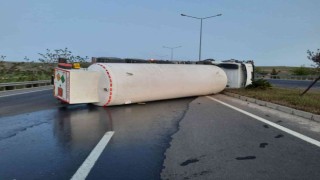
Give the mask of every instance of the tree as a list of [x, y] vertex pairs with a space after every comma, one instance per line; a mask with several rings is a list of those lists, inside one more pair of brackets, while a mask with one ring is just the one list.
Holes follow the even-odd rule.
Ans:
[[1, 55], [0, 56], [0, 73], [3, 73], [5, 70], [4, 61], [6, 57], [7, 56]]
[[24, 58], [24, 61], [29, 62], [30, 60], [26, 55]]
[[278, 75], [279, 71], [278, 73], [275, 68], [273, 68], [271, 74], [272, 76], [270, 77], [276, 79], [277, 78], [276, 75]]
[[58, 49], [51, 51], [50, 49], [46, 49], [46, 52], [44, 53], [37, 53], [41, 56], [39, 59], [40, 62], [48, 64], [53, 64], [58, 62], [58, 58], [65, 58], [71, 63], [75, 62], [79, 62], [82, 63], [87, 61], [88, 59], [88, 57], [87, 56], [83, 57], [79, 56], [74, 56], [71, 51], [67, 48], [63, 49]]
[[271, 74], [272, 75], [277, 75], [278, 73], [275, 68], [273, 68]]
[[5, 60], [6, 56], [2, 55], [0, 55], [0, 62], [3, 62]]
[[58, 49], [51, 51], [50, 49], [46, 49], [46, 52], [44, 53], [38, 53], [40, 56], [39, 61], [45, 64], [45, 66], [49, 68], [47, 73], [51, 73], [51, 72], [55, 65], [58, 61], [59, 58], [65, 58], [71, 63], [75, 62], [86, 63], [88, 59], [88, 56], [82, 57], [73, 55], [71, 51], [67, 48], [63, 48], [65, 49]]
[[[320, 70], [320, 49], [316, 49], [318, 50], [315, 52], [308, 50], [307, 53], [308, 54], [307, 58], [315, 63], [313, 64], [315, 65], [313, 65], [316, 69], [319, 74]], [[303, 96], [316, 82], [320, 80], [320, 74], [319, 77], [316, 78], [308, 87], [305, 91], [300, 94], [300, 96]]]

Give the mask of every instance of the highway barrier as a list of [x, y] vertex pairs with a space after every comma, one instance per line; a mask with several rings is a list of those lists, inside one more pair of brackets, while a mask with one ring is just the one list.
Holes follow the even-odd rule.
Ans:
[[0, 83], [0, 91], [14, 90], [17, 89], [30, 88], [35, 87], [46, 86], [51, 85], [51, 81], [49, 80], [42, 80], [38, 81], [32, 81], [18, 82], [2, 83]]
[[275, 79], [292, 80], [314, 80], [319, 76], [317, 75], [265, 75], [255, 74], [255, 79]]

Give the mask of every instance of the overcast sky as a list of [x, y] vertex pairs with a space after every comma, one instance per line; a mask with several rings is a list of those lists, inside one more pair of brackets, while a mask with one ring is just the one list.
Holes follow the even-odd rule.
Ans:
[[253, 59], [258, 66], [271, 66], [276, 65], [293, 66], [310, 65], [311, 61], [306, 58], [308, 49], [315, 50], [320, 47], [320, 0], [192, 0], [76, 0], [0, 0], [0, 55], [6, 55], [8, 61], [22, 61], [25, 55], [34, 61], [39, 58], [38, 53], [44, 53], [46, 48], [54, 50], [67, 47], [76, 55], [93, 57], [106, 56], [128, 58], [157, 59], [161, 58], [170, 59], [170, 50], [162, 46], [183, 46], [174, 50], [174, 59], [195, 61], [198, 59], [199, 47], [200, 20], [180, 16], [181, 13], [193, 16], [204, 17], [222, 13], [222, 16], [204, 20], [203, 25], [202, 59], [211, 58], [218, 60], [234, 59], [245, 60]]

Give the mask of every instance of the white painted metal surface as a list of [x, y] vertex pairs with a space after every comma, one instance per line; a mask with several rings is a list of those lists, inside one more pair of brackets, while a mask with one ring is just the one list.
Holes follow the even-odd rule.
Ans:
[[105, 106], [126, 104], [166, 99], [203, 95], [218, 93], [226, 87], [227, 77], [223, 70], [215, 66], [203, 65], [187, 65], [165, 64], [142, 64], [108, 63], [100, 63], [91, 65], [88, 69], [90, 71], [100, 71], [102, 75], [99, 80], [98, 87], [99, 102], [94, 104], [101, 106]]
[[253, 72], [253, 66], [251, 63], [235, 62], [223, 62], [218, 64], [218, 66], [222, 68], [225, 72], [227, 76], [228, 80], [227, 85], [228, 88], [240, 88], [245, 87], [248, 85], [252, 84]]
[[241, 83], [243, 79], [243, 74], [241, 70], [241, 65], [240, 63], [226, 62], [227, 63], [222, 63], [218, 65], [223, 69], [227, 76], [228, 81], [227, 82], [227, 87], [230, 88], [238, 88], [242, 87], [241, 84]]
[[[56, 69], [55, 78], [55, 96], [61, 100], [71, 104], [82, 103], [93, 103], [100, 106], [107, 106], [127, 104], [167, 99], [194, 96], [213, 94], [218, 93], [226, 87], [227, 81], [227, 77], [224, 71], [219, 67], [207, 65], [192, 65], [170, 64], [138, 64], [116, 63], [98, 63], [90, 66], [87, 71], [81, 70], [66, 70]], [[65, 83], [62, 83], [60, 73], [69, 78], [67, 78]], [[60, 96], [58, 88], [62, 87], [63, 91], [62, 95], [60, 90]]]
[[55, 69], [54, 86], [54, 96], [59, 99], [67, 103], [71, 104], [84, 103], [88, 103], [99, 102], [97, 91], [98, 91], [98, 81], [100, 76], [99, 72], [80, 70], [70, 70], [58, 68]]
[[246, 79], [245, 86], [249, 86], [248, 85], [252, 84], [253, 74], [253, 65], [250, 63], [244, 63], [244, 65], [246, 70], [247, 76], [246, 74]]

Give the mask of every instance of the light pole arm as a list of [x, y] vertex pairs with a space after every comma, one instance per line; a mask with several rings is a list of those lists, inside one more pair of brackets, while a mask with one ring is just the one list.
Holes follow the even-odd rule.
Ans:
[[174, 49], [182, 47], [183, 46], [178, 46], [176, 47], [171, 47]]
[[187, 15], [185, 14], [181, 14], [181, 16], [184, 16], [197, 19], [202, 19], [197, 17]]
[[202, 39], [202, 23], [203, 19], [213, 18], [214, 17], [220, 16], [223, 14], [218, 14], [211, 16], [201, 18], [187, 15], [185, 14], [181, 14], [181, 16], [189, 17], [192, 18], [196, 19], [200, 19], [201, 22], [200, 27], [200, 37], [199, 52], [199, 61], [201, 61], [201, 55]]
[[196, 17], [184, 14], [181, 14], [181, 16], [190, 17], [190, 18], [199, 19], [206, 19], [215, 17], [220, 16], [222, 16], [222, 14], [213, 15], [213, 16], [204, 17], [200, 18], [202, 17]]
[[174, 49], [182, 47], [183, 46], [171, 47], [163, 46], [163, 48], [166, 48], [171, 50], [171, 62], [173, 59], [173, 51]]
[[222, 14], [217, 14], [217, 15], [205, 17], [201, 19], [203, 19], [214, 18], [212, 17], [222, 16]]

